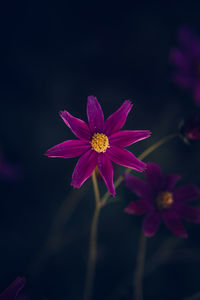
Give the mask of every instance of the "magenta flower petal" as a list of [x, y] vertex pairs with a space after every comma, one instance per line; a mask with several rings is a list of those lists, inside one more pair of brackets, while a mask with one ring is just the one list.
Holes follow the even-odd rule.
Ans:
[[111, 145], [113, 145], [121, 147], [125, 147], [130, 145], [141, 140], [148, 138], [151, 134], [151, 132], [147, 130], [136, 130], [130, 131], [126, 130], [124, 131], [120, 131], [113, 134], [109, 137], [109, 141]]
[[85, 181], [90, 177], [95, 168], [97, 164], [97, 153], [93, 150], [91, 149], [81, 156], [76, 165], [74, 171], [72, 175], [72, 180], [71, 185], [75, 187], [76, 188], [80, 188]]
[[160, 168], [157, 164], [153, 163], [148, 163], [146, 168], [145, 173], [147, 180], [151, 185], [153, 187], [157, 189], [158, 187], [159, 189], [162, 184], [162, 172]]
[[107, 156], [106, 154], [100, 153], [97, 158], [97, 165], [100, 173], [104, 181], [109, 192], [114, 196], [115, 196], [115, 189], [113, 181], [113, 168], [112, 164], [110, 160]]
[[83, 154], [91, 148], [91, 146], [88, 141], [84, 140], [68, 140], [66, 141], [61, 143], [47, 150], [48, 151], [44, 154], [49, 157], [53, 157], [70, 158], [79, 156]]
[[184, 186], [183, 186], [175, 190], [173, 194], [174, 201], [181, 203], [181, 202], [184, 203], [196, 200], [197, 199], [200, 197], [200, 188], [196, 187], [195, 185], [189, 184]]
[[120, 130], [122, 128], [126, 121], [128, 114], [133, 106], [129, 100], [126, 100], [119, 109], [111, 115], [109, 116], [105, 122], [105, 134], [109, 136]]
[[89, 126], [92, 132], [93, 133], [102, 132], [104, 128], [104, 117], [102, 109], [96, 97], [92, 96], [90, 96], [88, 97], [87, 108], [87, 113]]
[[110, 159], [114, 162], [120, 165], [136, 170], [141, 172], [145, 170], [146, 164], [138, 159], [130, 152], [125, 149], [117, 147], [113, 145], [112, 146], [112, 147], [107, 150], [107, 153]]
[[150, 237], [154, 235], [157, 231], [160, 224], [161, 218], [160, 214], [155, 211], [150, 213], [144, 218], [142, 229], [145, 235], [145, 236]]
[[128, 174], [124, 174], [124, 179], [126, 187], [128, 188], [134, 193], [140, 197], [144, 199], [152, 199], [153, 195], [152, 190], [149, 184], [146, 182], [142, 180], [135, 176]]
[[20, 292], [23, 288], [26, 282], [25, 278], [21, 277], [17, 277], [7, 288], [0, 296], [0, 300], [15, 300], [17, 296], [18, 296]]
[[143, 214], [149, 210], [149, 203], [147, 201], [141, 200], [137, 200], [139, 201], [131, 201], [128, 206], [124, 209], [124, 211], [130, 214], [142, 215]]
[[178, 181], [180, 180], [181, 176], [177, 174], [169, 174], [165, 176], [164, 183], [164, 187], [165, 189], [170, 191], [173, 190], [173, 189], [177, 182]]
[[65, 111], [61, 111], [60, 114], [61, 117], [66, 124], [71, 130], [79, 139], [83, 139], [87, 140], [91, 138], [91, 133], [88, 125], [82, 120], [72, 116], [69, 112]]
[[165, 224], [168, 228], [170, 230], [176, 235], [183, 238], [187, 238], [187, 233], [180, 219], [180, 216], [175, 213], [176, 212], [170, 211], [163, 214], [163, 219]]
[[190, 206], [189, 206], [184, 205], [179, 208], [179, 212], [181, 217], [182, 218], [190, 222], [200, 223], [200, 209]]

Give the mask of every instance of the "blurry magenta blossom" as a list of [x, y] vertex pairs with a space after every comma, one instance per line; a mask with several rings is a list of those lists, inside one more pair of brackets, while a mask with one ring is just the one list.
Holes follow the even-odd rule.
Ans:
[[88, 96], [87, 109], [88, 124], [81, 120], [72, 116], [71, 114], [66, 111], [62, 111], [60, 114], [65, 123], [72, 131], [78, 139], [65, 141], [49, 149], [45, 154], [49, 157], [71, 158], [81, 156], [73, 172], [71, 185], [79, 189], [85, 181], [90, 177], [97, 166], [109, 192], [114, 196], [115, 194], [115, 190], [113, 182], [113, 167], [112, 162], [139, 171], [144, 171], [146, 164], [138, 159], [130, 152], [123, 148], [150, 136], [150, 131], [146, 130], [129, 130], [119, 131], [123, 126], [132, 107], [131, 101], [125, 101], [117, 111], [110, 116], [104, 121], [104, 117], [102, 109], [95, 96]]
[[0, 153], [0, 180], [9, 181], [13, 182], [18, 181], [21, 177], [21, 169], [19, 165], [16, 165], [12, 164], [6, 160], [3, 156], [1, 152]]
[[26, 279], [23, 277], [18, 277], [2, 292], [4, 293], [0, 294], [0, 300], [28, 300], [28, 297], [24, 296], [26, 295], [21, 294], [21, 290], [23, 289], [26, 282]]
[[145, 171], [146, 175], [146, 182], [134, 176], [127, 174], [125, 176], [125, 185], [134, 193], [138, 195], [141, 199], [136, 201], [132, 201], [125, 209], [126, 213], [139, 215], [146, 214], [143, 223], [143, 231], [146, 236], [153, 236], [157, 231], [162, 219], [166, 226], [176, 235], [183, 238], [187, 238], [187, 233], [181, 221], [181, 218], [191, 222], [200, 223], [200, 209], [198, 209], [188, 205], [187, 203], [195, 200], [200, 197], [200, 188], [197, 187], [191, 184], [174, 189], [176, 183], [180, 178], [180, 176], [176, 174], [162, 175], [162, 171], [158, 165], [154, 163], [148, 163]]
[[194, 115], [188, 119], [182, 122], [181, 122], [179, 131], [181, 136], [186, 143], [189, 143], [190, 140], [200, 140], [200, 121], [199, 116], [195, 114], [196, 115]]
[[194, 99], [199, 106], [200, 104], [200, 36], [197, 36], [194, 30], [187, 27], [181, 27], [178, 32], [178, 37], [179, 47], [171, 49], [170, 59], [173, 65], [175, 66], [174, 71], [172, 78], [175, 83], [181, 87], [192, 91]]

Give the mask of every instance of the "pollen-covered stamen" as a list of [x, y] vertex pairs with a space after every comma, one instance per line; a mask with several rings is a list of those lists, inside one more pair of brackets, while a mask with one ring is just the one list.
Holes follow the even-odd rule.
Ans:
[[174, 201], [173, 202], [173, 198], [172, 193], [171, 193], [167, 191], [163, 191], [165, 192], [160, 192], [157, 197], [156, 200], [156, 204], [159, 209], [166, 209], [170, 207]]
[[91, 143], [91, 145], [94, 150], [99, 153], [104, 152], [106, 152], [107, 148], [111, 147], [109, 146], [109, 142], [108, 138], [105, 134], [101, 133], [95, 133], [92, 138]]

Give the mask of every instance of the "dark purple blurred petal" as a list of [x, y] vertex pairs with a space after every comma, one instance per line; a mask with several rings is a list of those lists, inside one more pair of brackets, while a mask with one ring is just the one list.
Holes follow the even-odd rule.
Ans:
[[88, 97], [87, 108], [87, 113], [89, 126], [92, 132], [93, 133], [102, 132], [104, 128], [104, 117], [102, 109], [96, 97], [92, 96], [90, 96]]
[[193, 207], [184, 205], [180, 207], [179, 210], [180, 217], [190, 222], [200, 223], [200, 209]]
[[105, 134], [109, 136], [120, 130], [122, 128], [126, 121], [128, 114], [130, 111], [133, 105], [132, 104], [129, 100], [126, 100], [118, 110], [109, 116], [105, 122]]
[[137, 200], [139, 201], [134, 201], [130, 202], [128, 206], [124, 209], [125, 212], [131, 214], [141, 215], [148, 211], [149, 210], [149, 206], [150, 206], [148, 202], [143, 200]]
[[97, 164], [97, 154], [94, 150], [90, 150], [81, 156], [76, 165], [74, 171], [72, 175], [72, 180], [71, 185], [75, 187], [76, 188], [80, 188], [85, 181], [90, 177], [95, 168]]
[[104, 181], [109, 192], [114, 196], [115, 196], [115, 189], [113, 181], [113, 168], [112, 164], [110, 160], [107, 156], [107, 155], [103, 153], [99, 153], [97, 159], [97, 165], [100, 173]]
[[188, 46], [190, 49], [191, 45], [192, 45], [197, 43], [198, 39], [196, 35], [196, 33], [193, 28], [189, 27], [190, 26], [183, 25], [183, 26], [179, 28], [178, 33], [178, 40], [183, 46], [187, 48]]
[[148, 182], [152, 187], [156, 189], [156, 190], [161, 188], [163, 183], [163, 181], [162, 172], [160, 168], [157, 164], [148, 162], [150, 163], [147, 163], [147, 167], [145, 171], [145, 174]]
[[136, 130], [130, 131], [126, 130], [128, 131], [120, 131], [113, 134], [109, 137], [110, 146], [111, 145], [113, 145], [121, 147], [125, 147], [130, 145], [141, 140], [148, 138], [151, 134], [151, 132], [147, 130]]
[[200, 105], [200, 82], [197, 84], [196, 85], [194, 89], [194, 96], [196, 103], [196, 104]]
[[145, 170], [146, 164], [139, 160], [130, 152], [125, 149], [120, 148], [113, 145], [113, 146], [108, 149], [106, 153], [112, 161], [120, 165], [136, 170], [141, 172]]
[[161, 218], [160, 214], [157, 212], [155, 211], [150, 213], [144, 218], [143, 223], [142, 229], [144, 233], [147, 237], [150, 237], [154, 235], [157, 231], [160, 224]]
[[14, 164], [16, 165], [10, 163], [6, 161], [0, 161], [0, 180], [2, 180], [8, 182], [17, 182], [21, 179], [22, 175], [22, 168], [18, 165]]
[[186, 53], [192, 57], [193, 59], [199, 57], [200, 53], [200, 41], [199, 37], [193, 28], [191, 28], [187, 26], [183, 26], [179, 29], [178, 34], [178, 39], [181, 45], [185, 52]]
[[47, 150], [48, 151], [44, 154], [49, 157], [53, 157], [70, 158], [79, 156], [83, 154], [91, 148], [89, 141], [83, 140], [68, 140], [66, 141], [61, 143]]
[[0, 300], [15, 300], [17, 296], [18, 296], [20, 292], [23, 288], [26, 282], [25, 278], [21, 277], [17, 277], [16, 280], [11, 283], [8, 287], [0, 296]]
[[181, 74], [180, 71], [177, 73], [172, 75], [172, 79], [174, 83], [178, 84], [180, 87], [185, 88], [191, 88], [189, 87], [193, 86], [193, 79], [190, 74]]
[[177, 49], [172, 49], [172, 50], [170, 54], [170, 58], [171, 62], [184, 72], [188, 71], [190, 68], [189, 62], [187, 58], [183, 52], [181, 50]]
[[164, 189], [169, 190], [167, 191], [172, 191], [178, 180], [179, 181], [181, 177], [181, 176], [177, 174], [169, 174], [165, 176], [164, 179]]
[[175, 202], [180, 203], [184, 203], [196, 200], [197, 199], [200, 197], [200, 188], [196, 187], [195, 185], [189, 184], [184, 186], [183, 186], [175, 190], [173, 194], [173, 198]]
[[131, 191], [139, 196], [140, 197], [149, 200], [149, 202], [151, 201], [153, 196], [153, 192], [152, 189], [148, 183], [142, 180], [135, 176], [128, 174], [124, 174], [124, 179], [126, 187], [128, 187]]
[[72, 116], [69, 112], [65, 111], [61, 111], [60, 114], [61, 117], [65, 123], [71, 130], [79, 139], [83, 139], [87, 140], [91, 138], [91, 133], [89, 128], [87, 124], [82, 120]]
[[187, 238], [187, 233], [180, 219], [180, 216], [176, 214], [176, 213], [172, 211], [168, 211], [163, 214], [163, 219], [165, 224], [168, 228], [170, 230], [176, 235], [183, 238]]

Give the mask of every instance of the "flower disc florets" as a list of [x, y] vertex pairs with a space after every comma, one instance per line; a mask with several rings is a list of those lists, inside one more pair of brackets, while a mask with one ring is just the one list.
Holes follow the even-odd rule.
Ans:
[[104, 152], [106, 152], [107, 148], [111, 147], [109, 146], [109, 142], [108, 138], [105, 134], [101, 133], [95, 133], [92, 138], [91, 143], [91, 145], [94, 150], [99, 153]]
[[159, 210], [160, 209], [165, 209], [169, 208], [172, 204], [173, 202], [173, 198], [172, 193], [171, 193], [167, 191], [163, 191], [165, 192], [160, 192], [157, 197], [156, 200], [156, 204]]

